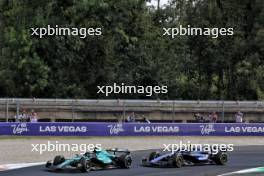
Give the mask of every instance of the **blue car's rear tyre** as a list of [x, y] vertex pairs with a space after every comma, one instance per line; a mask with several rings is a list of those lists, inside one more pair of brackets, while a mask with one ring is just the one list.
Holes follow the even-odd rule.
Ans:
[[55, 157], [53, 163], [54, 166], [56, 166], [64, 162], [65, 160], [64, 156], [60, 155], [56, 156]]
[[225, 152], [219, 151], [213, 159], [216, 164], [219, 165], [223, 165], [227, 163], [228, 159], [227, 153]]

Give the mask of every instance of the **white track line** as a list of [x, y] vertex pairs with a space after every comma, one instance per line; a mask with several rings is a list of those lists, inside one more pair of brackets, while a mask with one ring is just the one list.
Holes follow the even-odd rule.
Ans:
[[40, 165], [45, 164], [45, 162], [39, 162], [35, 163], [24, 163], [10, 164], [6, 164], [0, 165], [0, 171], [4, 171], [16, 169], [28, 167]]
[[219, 175], [217, 176], [227, 176], [235, 174], [241, 174], [250, 173], [254, 173], [258, 172], [258, 169], [263, 169], [264, 167], [256, 167], [258, 168], [253, 168], [241, 170], [233, 172], [231, 172]]

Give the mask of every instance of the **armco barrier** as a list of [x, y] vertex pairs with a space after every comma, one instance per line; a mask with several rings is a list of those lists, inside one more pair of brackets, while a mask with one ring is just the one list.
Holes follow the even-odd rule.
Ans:
[[219, 123], [215, 124], [211, 123], [195, 123], [191, 124], [185, 123], [121, 123], [77, 123], [79, 122], [71, 123], [59, 123], [61, 122], [53, 123], [7, 123], [3, 122], [5, 123], [0, 123], [0, 135], [6, 135], [29, 136], [264, 136], [264, 124], [259, 123], [243, 124]]

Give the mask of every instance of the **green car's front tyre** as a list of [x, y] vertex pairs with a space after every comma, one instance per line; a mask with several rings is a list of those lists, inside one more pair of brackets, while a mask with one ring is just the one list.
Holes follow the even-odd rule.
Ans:
[[51, 161], [47, 161], [45, 166], [46, 168], [50, 168], [52, 166], [52, 162]]
[[91, 169], [91, 165], [90, 161], [85, 159], [86, 158], [81, 158], [80, 161], [80, 171], [83, 172], [89, 172]]
[[54, 166], [56, 166], [64, 162], [65, 160], [64, 156], [60, 155], [56, 156], [55, 157], [53, 163]]

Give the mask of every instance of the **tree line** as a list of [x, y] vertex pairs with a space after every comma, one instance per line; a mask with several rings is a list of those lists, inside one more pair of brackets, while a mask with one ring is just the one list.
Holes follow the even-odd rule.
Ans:
[[[35, 1], [29, 0], [0, 0], [0, 97], [96, 98], [105, 98], [104, 95], [96, 94], [98, 85], [112, 85], [116, 83], [123, 83], [127, 85], [160, 86], [164, 85], [168, 86], [168, 94], [156, 94], [150, 97], [134, 94], [111, 95], [106, 98], [196, 99], [233, 100], [264, 100], [264, 0], [170, 0], [168, 4], [161, 6], [159, 2], [152, 0], [150, 4], [143, 0], [129, 0], [125, 1], [115, 0], [42, 0]], [[52, 36], [39, 39], [30, 35], [30, 27], [41, 27], [51, 25], [82, 27], [102, 27], [102, 35], [88, 37], [84, 39], [74, 36]], [[205, 27], [234, 28], [234, 35], [215, 38], [208, 36], [177, 36], [173, 39], [162, 36], [164, 27], [175, 27], [180, 26]]]

